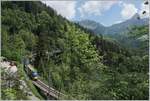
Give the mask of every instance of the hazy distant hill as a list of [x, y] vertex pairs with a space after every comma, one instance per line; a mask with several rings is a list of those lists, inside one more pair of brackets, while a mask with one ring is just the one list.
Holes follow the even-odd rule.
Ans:
[[136, 14], [132, 17], [132, 18], [120, 23], [112, 25], [113, 26], [106, 27], [101, 24], [94, 21], [89, 20], [85, 20], [78, 22], [80, 25], [86, 28], [91, 30], [96, 34], [117, 34], [127, 31], [128, 28], [132, 26], [137, 26], [148, 25], [149, 20], [148, 18], [140, 19], [140, 20], [136, 18], [140, 15]]
[[93, 32], [97, 34], [101, 34], [105, 32], [106, 27], [101, 24], [91, 20], [83, 20], [78, 23], [85, 28], [92, 30]]

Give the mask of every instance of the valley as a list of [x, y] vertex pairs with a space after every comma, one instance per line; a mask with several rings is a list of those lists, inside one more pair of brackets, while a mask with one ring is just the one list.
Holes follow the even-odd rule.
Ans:
[[[17, 77], [11, 77], [7, 71], [1, 71], [2, 77], [7, 76], [9, 81], [15, 82], [14, 87], [9, 87], [4, 80], [1, 80], [4, 85], [1, 85], [1, 100], [30, 100], [32, 97], [28, 97], [23, 91], [27, 88], [20, 89], [17, 87], [21, 84], [17, 80], [24, 80], [34, 97], [33, 98], [43, 100], [48, 100], [38, 87], [39, 79], [45, 84], [39, 87], [44, 88], [45, 92], [51, 87], [61, 93], [67, 95], [67, 97], [60, 97], [59, 100], [71, 100], [71, 98], [78, 100], [149, 100], [149, 55], [148, 51], [149, 47], [149, 35], [148, 18], [140, 19], [136, 19], [138, 15], [136, 14], [131, 18], [121, 23], [106, 27], [99, 23], [89, 20], [85, 20], [78, 22], [74, 22], [57, 13], [57, 11], [43, 3], [39, 1], [3, 1], [1, 5], [1, 56], [6, 58], [9, 61], [15, 61], [18, 75]], [[27, 76], [24, 70], [23, 60], [26, 58], [30, 59], [25, 63], [30, 64], [35, 68], [30, 70], [31, 73]], [[39, 78], [36, 76], [39, 75]], [[50, 93], [52, 93], [53, 89]]]

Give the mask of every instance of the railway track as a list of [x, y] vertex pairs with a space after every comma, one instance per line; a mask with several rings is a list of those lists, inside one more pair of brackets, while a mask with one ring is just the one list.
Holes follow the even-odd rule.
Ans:
[[[37, 80], [32, 80], [32, 83], [40, 89], [47, 95], [45, 96], [50, 96], [56, 98], [54, 99], [58, 99], [62, 97], [63, 97], [67, 96], [62, 93], [58, 91], [51, 87], [50, 87], [44, 83], [40, 80], [39, 79]], [[25, 66], [27, 67], [25, 68], [28, 68], [32, 66], [29, 64]], [[27, 72], [29, 71], [25, 71]], [[29, 73], [27, 73], [27, 74], [28, 74]]]
[[50, 87], [41, 81], [39, 80], [36, 81], [38, 82], [51, 91], [58, 94], [58, 95], [62, 95], [65, 96], [65, 95], [51, 87]]
[[56, 90], [51, 87], [48, 86], [41, 81], [39, 80], [35, 81], [33, 81], [34, 84], [46, 93], [46, 94], [51, 96], [57, 99], [59, 99], [60, 96], [65, 96], [65, 95]]

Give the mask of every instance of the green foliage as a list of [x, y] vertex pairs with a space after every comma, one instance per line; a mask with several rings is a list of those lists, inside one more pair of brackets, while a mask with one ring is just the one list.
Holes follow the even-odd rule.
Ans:
[[38, 39], [38, 37], [29, 31], [27, 30], [21, 30], [20, 29], [19, 34], [23, 40], [26, 46], [26, 49], [30, 51], [33, 51], [33, 48], [34, 50]]
[[[6, 94], [2, 96], [2, 99], [10, 99], [15, 100], [16, 98], [16, 91], [14, 89], [10, 88], [7, 89], [2, 91], [3, 94]], [[4, 96], [4, 97], [3, 98], [3, 96]]]
[[[113, 39], [102, 36], [97, 36], [76, 24], [72, 23], [61, 16], [56, 14], [54, 10], [48, 7], [40, 2], [19, 2], [10, 1], [6, 2], [2, 2], [2, 55], [12, 60], [20, 61], [27, 53], [35, 57], [33, 57], [35, 67], [38, 71], [41, 77], [47, 81], [49, 85], [53, 87], [67, 95], [67, 98], [63, 99], [86, 99], [99, 99], [120, 100], [124, 99], [128, 100], [135, 99], [148, 99], [148, 50], [148, 39], [143, 41], [143, 35], [147, 34], [149, 28], [144, 26], [139, 28], [135, 27], [131, 32], [131, 36], [127, 35], [128, 37], [124, 38], [120, 37], [122, 41], [119, 43]], [[15, 92], [14, 90], [10, 89], [2, 91], [11, 99], [18, 99], [10, 92]], [[126, 46], [133, 42], [137, 44], [136, 48], [131, 46], [130, 51]], [[127, 45], [122, 45], [129, 37], [135, 41], [129, 41]], [[30, 88], [36, 93], [35, 87]], [[31, 81], [27, 84], [31, 85]], [[142, 47], [138, 48], [140, 44]], [[143, 52], [142, 54], [139, 52]]]
[[8, 36], [7, 32], [3, 32], [2, 30], [2, 35], [4, 35], [4, 37], [2, 39], [2, 52], [3, 56], [5, 56], [13, 60], [15, 60], [20, 61], [22, 56], [24, 55], [25, 51], [25, 44], [21, 37], [20, 36], [16, 34], [12, 36]]
[[128, 34], [128, 38], [132, 39], [138, 42], [139, 43], [137, 48], [135, 49], [139, 50], [136, 52], [140, 55], [144, 55], [148, 54], [149, 46], [148, 48], [149, 44], [148, 46], [149, 42], [149, 26], [142, 26], [138, 27], [133, 27]]
[[13, 74], [11, 72], [7, 71], [2, 68], [1, 71], [1, 78], [2, 76], [1, 85], [1, 94], [2, 100], [23, 100], [21, 99], [27, 100], [27, 98], [25, 94], [24, 89], [20, 89], [21, 84], [19, 80], [22, 80], [22, 78], [20, 74], [19, 73]]

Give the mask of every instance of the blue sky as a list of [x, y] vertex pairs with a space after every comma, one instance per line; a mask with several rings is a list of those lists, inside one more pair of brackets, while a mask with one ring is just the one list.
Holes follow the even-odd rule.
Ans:
[[[139, 13], [141, 16], [141, 12], [144, 10], [146, 10], [148, 12], [148, 6], [146, 6], [143, 4], [143, 0], [66, 0], [60, 1], [54, 0], [52, 1], [42, 1], [42, 2], [56, 10], [58, 14], [59, 14], [67, 18], [68, 20], [75, 21], [85, 20], [86, 19], [93, 20], [102, 24], [105, 26], [109, 26], [113, 24], [119, 23], [131, 18], [135, 13]], [[148, 16], [148, 14], [147, 12], [147, 15], [143, 15], [146, 17]]]

